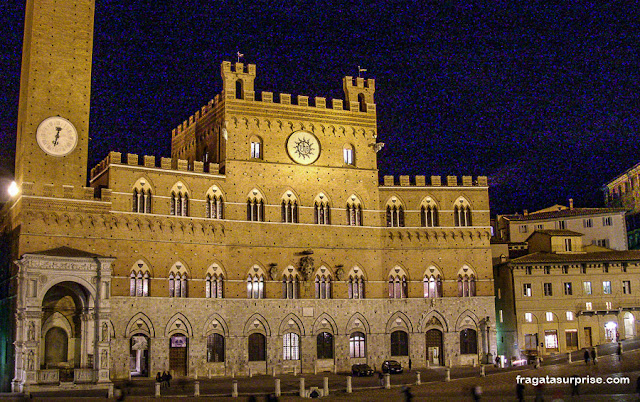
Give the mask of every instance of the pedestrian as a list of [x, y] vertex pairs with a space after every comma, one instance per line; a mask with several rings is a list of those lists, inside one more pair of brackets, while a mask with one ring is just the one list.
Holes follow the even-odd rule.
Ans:
[[584, 354], [584, 358], [586, 366], [587, 365], [589, 365], [590, 355], [588, 349], [585, 349]]
[[592, 361], [595, 366], [597, 364], [597, 360], [595, 347], [591, 349], [591, 353], [590, 353]]
[[161, 376], [161, 388], [167, 388], [167, 373], [168, 372], [164, 371]]
[[571, 379], [571, 396], [578, 396], [580, 395], [579, 388], [579, 376], [578, 376], [574, 374]]
[[412, 362], [411, 358], [409, 358], [408, 365], [409, 371], [411, 371], [412, 366]]
[[172, 376], [170, 372], [167, 372], [167, 387], [170, 387], [170, 381], [172, 380]]
[[520, 402], [524, 401], [524, 394], [525, 388], [524, 384], [520, 383], [517, 383], [516, 388], [516, 395], [518, 402]]
[[404, 396], [404, 398], [405, 402], [411, 402], [413, 399], [413, 395], [411, 392], [411, 391], [410, 387], [406, 386], [403, 386], [401, 391]]
[[472, 398], [474, 401], [478, 401], [481, 399], [482, 391], [481, 387], [477, 385], [476, 385], [471, 388], [471, 394]]
[[622, 353], [622, 347], [620, 342], [618, 342], [617, 351], [618, 360], [621, 361]]
[[162, 383], [162, 376], [160, 372], [157, 372], [156, 378], [156, 382], [158, 383]]

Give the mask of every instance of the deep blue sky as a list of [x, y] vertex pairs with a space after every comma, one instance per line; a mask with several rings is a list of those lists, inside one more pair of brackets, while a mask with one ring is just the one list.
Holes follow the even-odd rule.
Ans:
[[[639, 143], [640, 115], [639, 87], [640, 81], [640, 5], [634, 1], [610, 3], [601, 1], [540, 2], [370, 1], [206, 1], [97, 0], [95, 35], [90, 154], [91, 167], [111, 150], [161, 156], [170, 155], [170, 131], [220, 91], [219, 65], [222, 60], [234, 60], [237, 49], [245, 54], [244, 62], [257, 64], [256, 90], [343, 99], [341, 80], [344, 75], [356, 75], [358, 65], [368, 69], [367, 76], [376, 79], [379, 139], [387, 145], [378, 155], [381, 174], [489, 175], [491, 186], [491, 201], [494, 214], [538, 208], [575, 198], [576, 206], [596, 206], [602, 203], [601, 184], [640, 161]], [[0, 0], [0, 139], [0, 172], [7, 176], [13, 169], [18, 93], [25, 0]]]

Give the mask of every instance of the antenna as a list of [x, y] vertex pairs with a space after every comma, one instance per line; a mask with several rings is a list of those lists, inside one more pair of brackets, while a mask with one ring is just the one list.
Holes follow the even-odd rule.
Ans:
[[358, 67], [358, 77], [361, 78], [363, 72], [367, 72], [367, 69], [364, 69], [359, 66]]

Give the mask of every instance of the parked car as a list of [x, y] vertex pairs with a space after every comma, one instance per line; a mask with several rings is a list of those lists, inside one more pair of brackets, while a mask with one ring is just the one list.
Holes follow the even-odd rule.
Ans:
[[352, 367], [352, 375], [360, 377], [361, 376], [373, 376], [374, 371], [373, 370], [368, 364], [354, 364]]
[[387, 360], [383, 362], [382, 367], [382, 372], [385, 373], [395, 374], [396, 373], [402, 373], [403, 371], [402, 365], [398, 362], [394, 360]]

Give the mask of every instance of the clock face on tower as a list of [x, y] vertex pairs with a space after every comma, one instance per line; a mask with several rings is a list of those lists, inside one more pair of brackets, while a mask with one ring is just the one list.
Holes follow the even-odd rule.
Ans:
[[320, 152], [320, 144], [317, 138], [313, 134], [303, 131], [298, 131], [290, 135], [286, 145], [288, 154], [293, 161], [300, 164], [307, 165], [313, 163], [318, 159]]
[[37, 143], [44, 152], [50, 155], [61, 157], [71, 153], [76, 147], [78, 140], [77, 132], [73, 124], [66, 119], [58, 116], [53, 116], [42, 121], [38, 127], [36, 133]]

